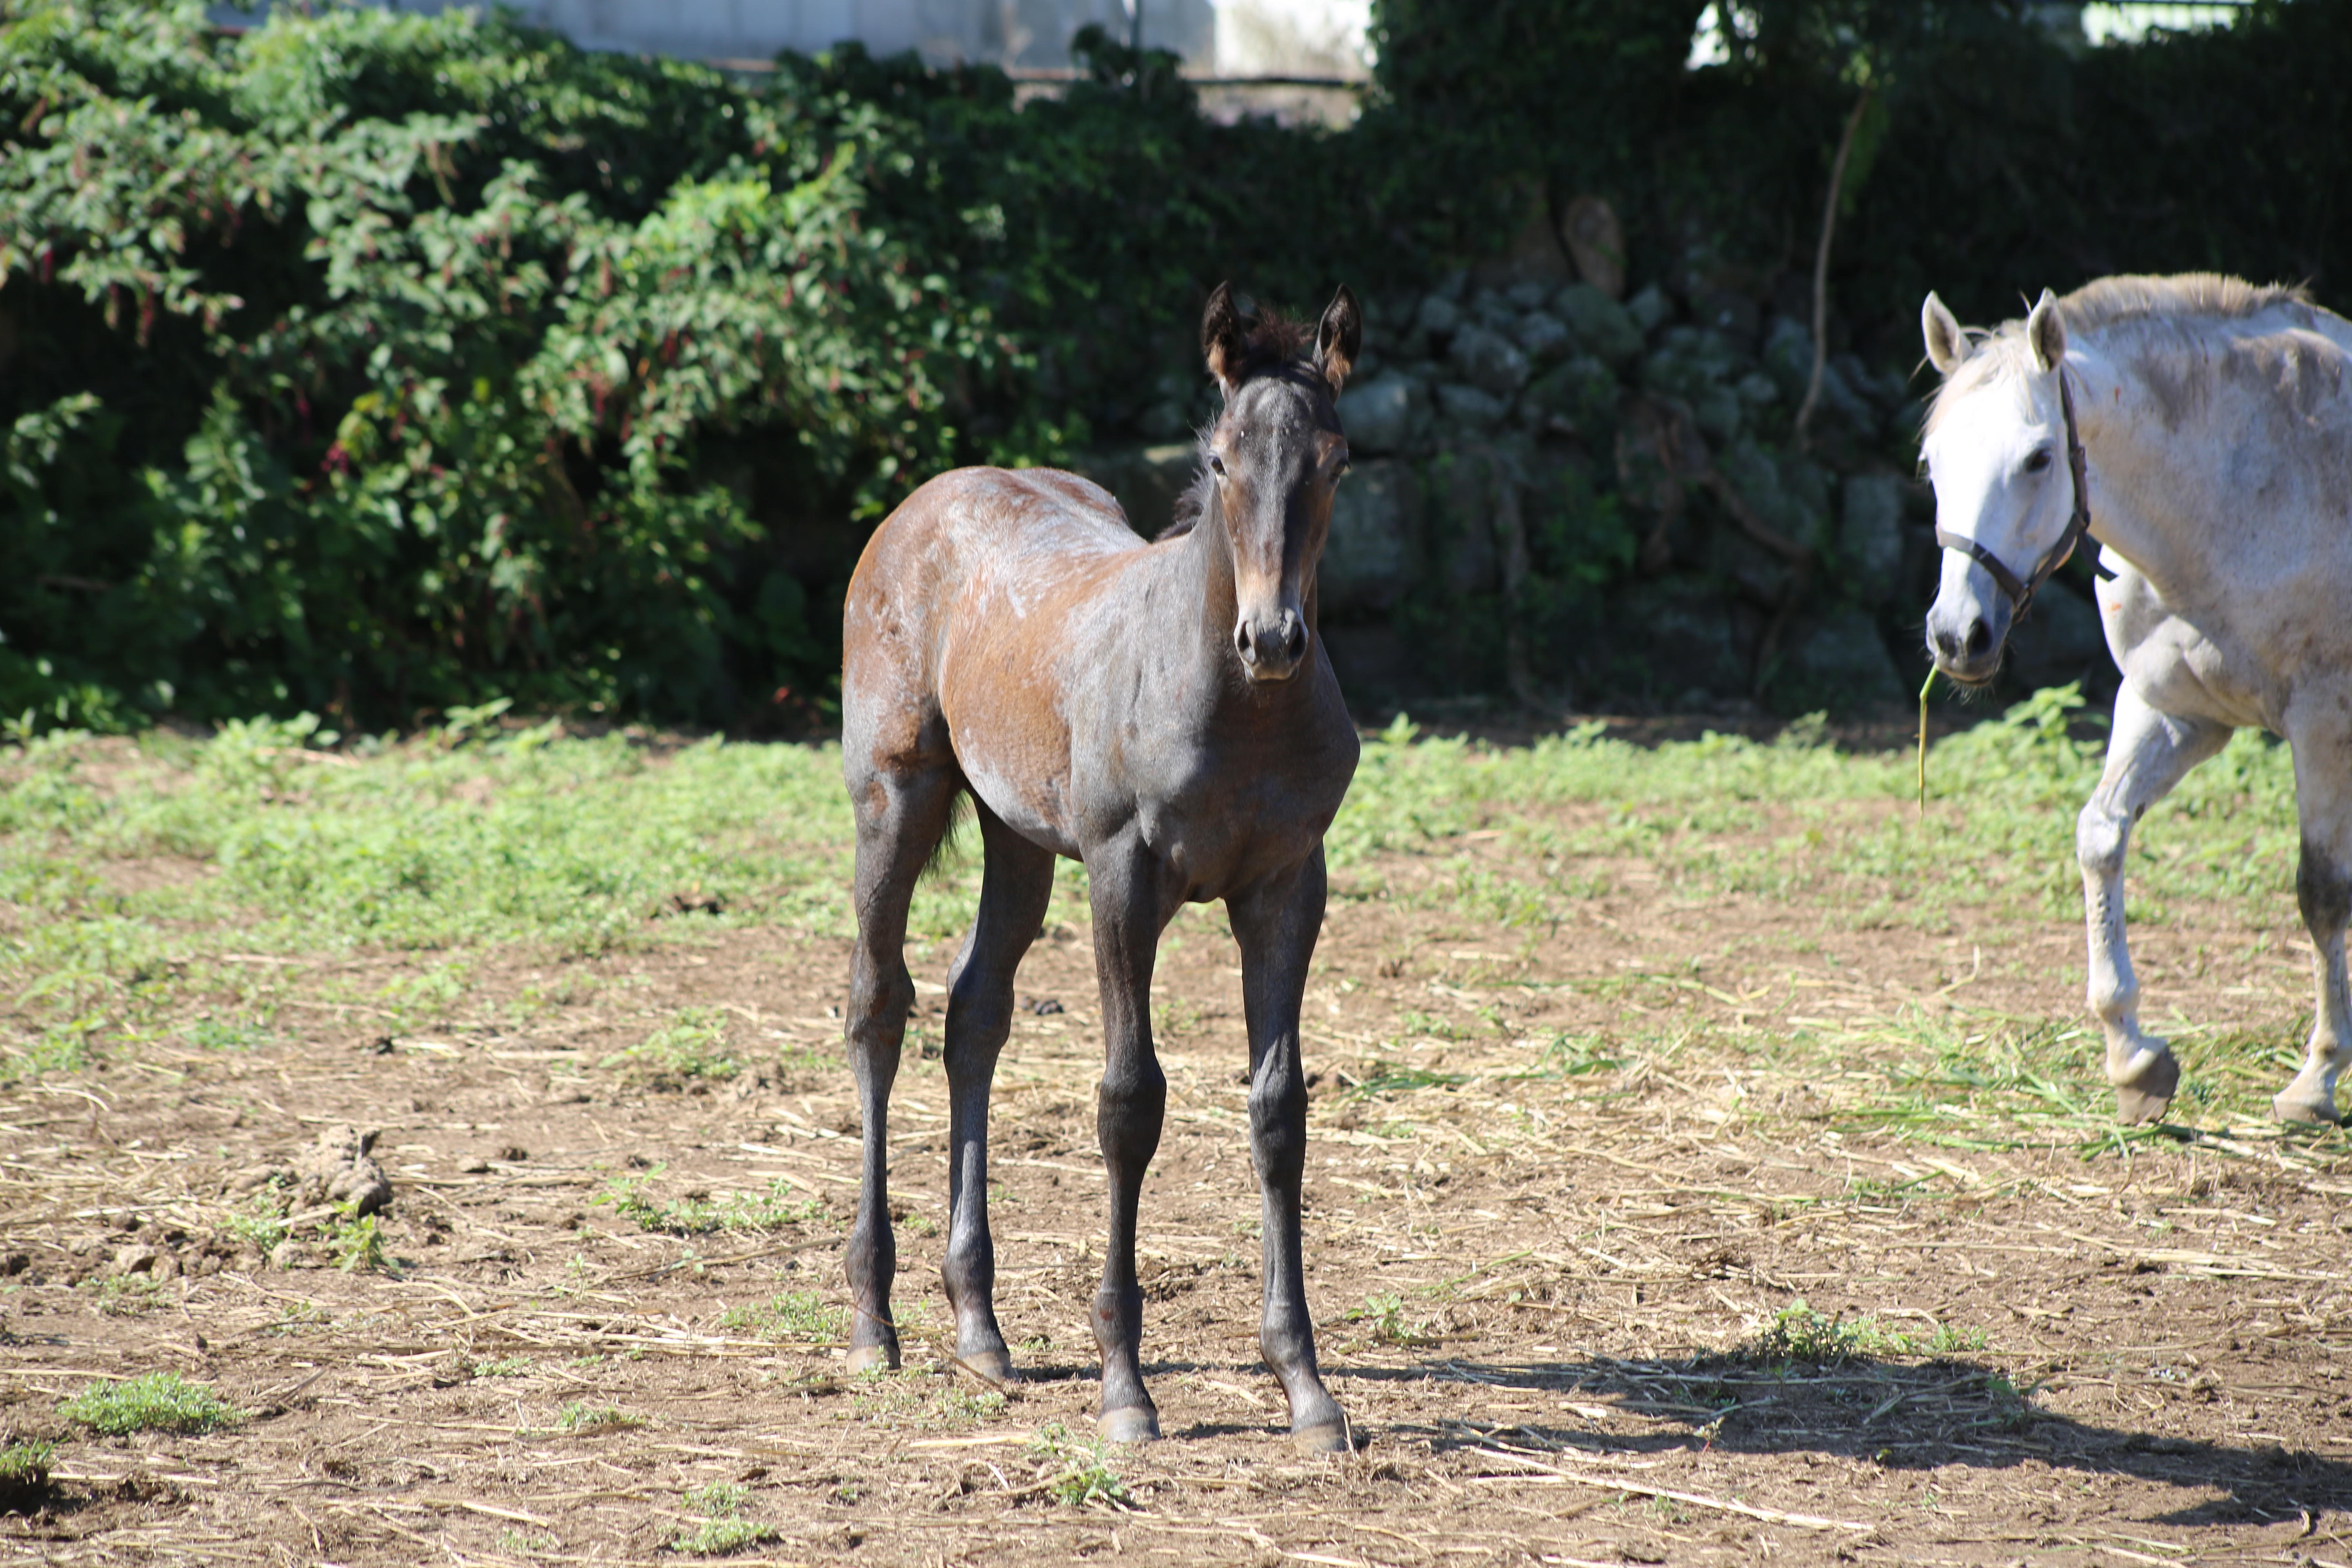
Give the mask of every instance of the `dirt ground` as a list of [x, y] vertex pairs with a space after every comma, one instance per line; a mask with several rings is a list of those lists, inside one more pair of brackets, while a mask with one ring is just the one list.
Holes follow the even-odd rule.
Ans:
[[[1624, 866], [1576, 924], [1536, 939], [1407, 900], [1335, 900], [1309, 998], [1308, 1283], [1327, 1372], [1360, 1443], [1338, 1461], [1295, 1455], [1256, 1348], [1257, 1249], [1234, 951], [1212, 913], [1183, 918], [1159, 973], [1171, 1121], [1145, 1194], [1146, 1360], [1167, 1440], [1105, 1457], [1125, 1496], [1074, 1501], [1097, 1389], [1085, 1313], [1100, 1263], [1101, 1181], [1092, 1132], [1097, 1008], [1085, 932], [1054, 929], [1022, 971], [1023, 1014], [998, 1083], [993, 1129], [1001, 1315], [1028, 1380], [1002, 1404], [947, 1364], [940, 1285], [945, 1106], [937, 1061], [910, 1053], [894, 1110], [906, 1375], [846, 1381], [838, 1342], [780, 1342], [725, 1315], [796, 1291], [844, 1303], [840, 1248], [856, 1190], [856, 1110], [836, 1059], [845, 945], [746, 927], [574, 965], [485, 967], [466, 1022], [427, 1037], [387, 1037], [362, 1007], [321, 1003], [299, 1049], [146, 1051], [139, 1061], [0, 1091], [0, 1436], [58, 1440], [49, 1500], [0, 1520], [0, 1559], [66, 1563], [656, 1563], [701, 1520], [684, 1494], [722, 1481], [745, 1489], [739, 1517], [771, 1531], [741, 1560], [922, 1564], [1110, 1558], [1260, 1563], [2352, 1563], [2351, 1182], [2342, 1133], [2282, 1139], [2267, 1127], [2084, 1148], [1937, 1145], [1872, 1126], [1897, 1021], [2079, 1020], [2079, 927], [2051, 919], [1990, 963], [1964, 930], [1866, 929], [1760, 897], [1697, 900]], [[346, 1271], [299, 1239], [271, 1265], [230, 1226], [239, 1174], [290, 1157], [336, 1122], [373, 1130], [397, 1195], [382, 1232], [391, 1268]], [[2194, 1018], [2285, 1029], [2307, 1002], [2301, 940], [2284, 896], [2271, 932], [2192, 931], [2195, 910], [2137, 936], [2149, 994]], [[211, 1436], [89, 1439], [57, 1419], [56, 1403], [93, 1382], [161, 1369], [212, 1385], [250, 1415]], [[775, 1064], [713, 1087], [633, 1083], [600, 1064], [643, 1036], [645, 1015], [722, 1006], [738, 1051]], [[810, 1204], [762, 1229], [661, 1235], [611, 1201], [617, 1177], [650, 1203], [767, 1193]], [[363, 954], [286, 963], [289, 992], [418, 961]], [[944, 952], [916, 966], [935, 1049]], [[2100, 1098], [2087, 1038], [2069, 1090]], [[1400, 859], [1394, 886], [1452, 872]], [[1808, 952], [1761, 938], [1819, 924]], [[1807, 1325], [1852, 1354], [1803, 1353]]]

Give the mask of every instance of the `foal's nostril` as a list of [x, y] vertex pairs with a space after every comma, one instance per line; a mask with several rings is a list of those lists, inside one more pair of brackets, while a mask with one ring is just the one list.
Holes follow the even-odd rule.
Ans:
[[1234, 636], [1235, 646], [1240, 656], [1246, 664], [1255, 664], [1256, 654], [1249, 622], [1245, 618], [1237, 625]]
[[1286, 616], [1285, 651], [1286, 658], [1295, 661], [1303, 656], [1306, 645], [1306, 634], [1302, 620], [1294, 616]]
[[1984, 655], [1990, 647], [1991, 638], [1990, 630], [1981, 617], [1971, 621], [1969, 630], [1966, 644], [1966, 655], [1972, 660]]

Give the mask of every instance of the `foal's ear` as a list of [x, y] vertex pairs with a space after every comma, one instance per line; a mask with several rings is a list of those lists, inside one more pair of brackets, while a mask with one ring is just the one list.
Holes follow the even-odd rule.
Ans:
[[1340, 392], [1361, 347], [1361, 312], [1356, 298], [1343, 283], [1318, 323], [1315, 351], [1317, 367], [1335, 396]]
[[2028, 317], [2026, 335], [2039, 370], [2046, 374], [2054, 369], [2063, 362], [2066, 350], [2066, 335], [2055, 295], [2045, 288]]
[[1233, 299], [1229, 282], [1221, 282], [1209, 299], [1202, 320], [1201, 341], [1208, 368], [1230, 395], [1234, 387], [1234, 379], [1244, 363], [1244, 324]]
[[1927, 358], [1941, 375], [1949, 376], [1972, 351], [1966, 336], [1957, 320], [1937, 293], [1930, 291], [1922, 305], [1921, 324]]

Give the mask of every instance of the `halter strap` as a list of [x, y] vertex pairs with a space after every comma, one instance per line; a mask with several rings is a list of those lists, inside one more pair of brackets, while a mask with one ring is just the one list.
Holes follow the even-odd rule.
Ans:
[[2062, 407], [2067, 447], [2067, 462], [2072, 482], [2073, 510], [2065, 531], [2036, 564], [2029, 577], [2021, 580], [1981, 543], [1937, 526], [1934, 534], [1940, 548], [1960, 552], [1985, 568], [2011, 605], [2013, 616], [2021, 617], [2040, 586], [2067, 561], [2092, 524], [2087, 499], [2086, 454], [2080, 440], [2070, 381], [2062, 363], [2059, 374]]

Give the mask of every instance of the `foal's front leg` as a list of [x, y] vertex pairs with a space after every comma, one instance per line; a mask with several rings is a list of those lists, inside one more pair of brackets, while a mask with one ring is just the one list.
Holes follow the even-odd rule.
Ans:
[[2161, 1115], [2178, 1085], [2179, 1067], [2166, 1040], [2144, 1033], [2137, 1019], [2138, 989], [2126, 942], [2123, 873], [2131, 830], [2147, 808], [2163, 798], [2190, 769], [2220, 750], [2231, 733], [2229, 727], [2210, 720], [2179, 718], [2156, 711], [2126, 682], [2117, 697], [2105, 764], [2100, 783], [2077, 819], [2077, 853], [2084, 887], [2088, 947], [2087, 999], [2105, 1035], [2105, 1071], [2116, 1097], [2118, 1119], [2130, 1123], [2152, 1121]]
[[1300, 1208], [1306, 1147], [1307, 1089], [1301, 1056], [1299, 1022], [1304, 986], [1325, 908], [1327, 889], [1323, 854], [1319, 846], [1303, 865], [1259, 883], [1228, 900], [1229, 917], [1241, 948], [1250, 1057], [1251, 1147], [1262, 1190], [1263, 1356], [1282, 1384], [1290, 1408], [1294, 1441], [1314, 1452], [1341, 1452], [1351, 1447], [1346, 1418], [1320, 1378], [1304, 1287]]
[[1131, 835], [1087, 857], [1096, 957], [1105, 1035], [1105, 1071], [1098, 1089], [1097, 1129], [1108, 1184], [1108, 1226], [1102, 1279], [1090, 1315], [1102, 1358], [1100, 1431], [1111, 1442], [1147, 1441], [1160, 1436], [1156, 1407], [1143, 1386], [1139, 1369], [1140, 1294], [1134, 1255], [1141, 1184], [1162, 1132], [1167, 1085], [1150, 1037], [1149, 994], [1158, 938], [1173, 910], [1161, 889], [1159, 861]]

